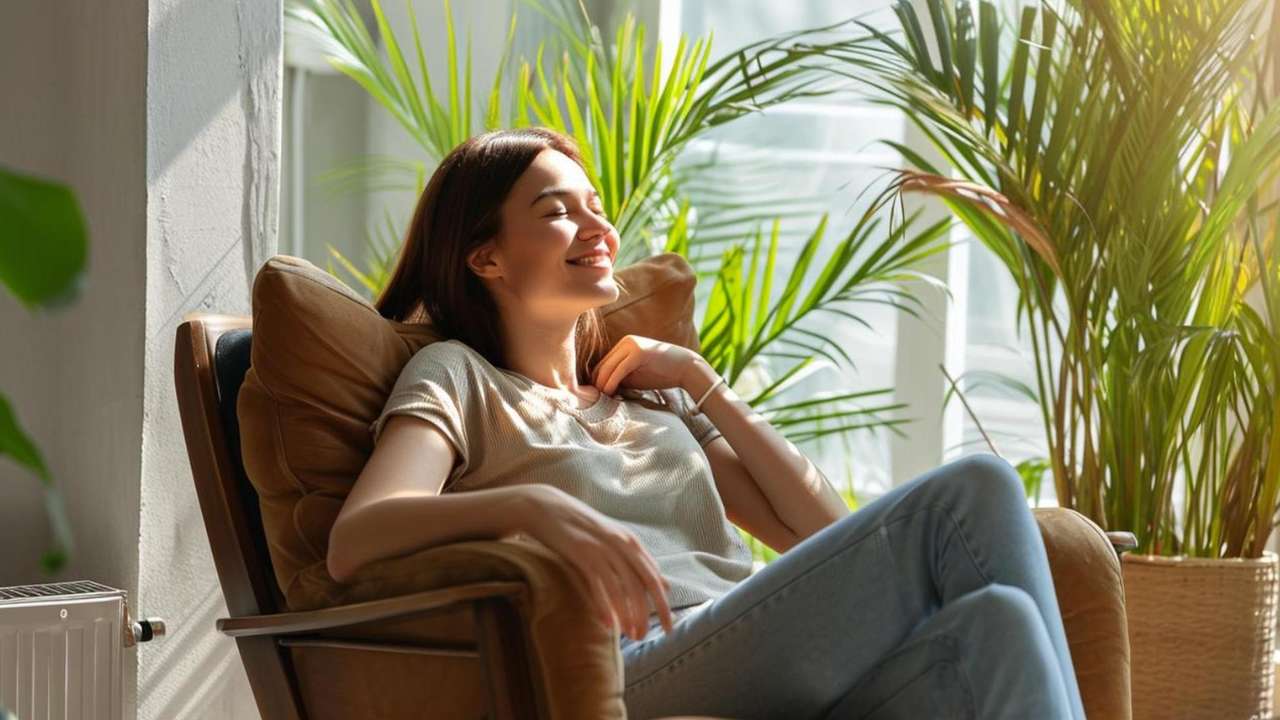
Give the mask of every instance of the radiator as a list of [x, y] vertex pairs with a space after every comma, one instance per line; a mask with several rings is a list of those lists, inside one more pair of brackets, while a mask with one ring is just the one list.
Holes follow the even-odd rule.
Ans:
[[125, 591], [89, 580], [38, 585], [0, 587], [0, 719], [14, 717], [20, 720], [124, 720], [123, 660], [125, 648], [164, 634], [163, 620], [151, 619], [138, 622], [130, 620]]

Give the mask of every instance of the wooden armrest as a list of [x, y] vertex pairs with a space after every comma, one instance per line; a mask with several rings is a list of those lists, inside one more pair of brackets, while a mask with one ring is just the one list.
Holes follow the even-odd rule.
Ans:
[[1109, 531], [1105, 533], [1108, 539], [1111, 543], [1117, 554], [1137, 548], [1138, 544], [1135, 533], [1127, 531]]
[[321, 609], [265, 615], [247, 616], [217, 619], [216, 626], [219, 631], [231, 637], [270, 636], [283, 635], [344, 627], [372, 621], [415, 614], [485, 598], [516, 597], [527, 592], [527, 584], [517, 581], [474, 583]]

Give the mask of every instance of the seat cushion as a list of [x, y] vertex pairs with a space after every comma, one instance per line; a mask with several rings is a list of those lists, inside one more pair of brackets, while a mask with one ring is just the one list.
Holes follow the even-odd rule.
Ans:
[[[369, 426], [377, 418], [404, 364], [425, 344], [444, 339], [429, 325], [400, 323], [383, 318], [372, 304], [331, 275], [302, 259], [278, 254], [267, 262], [256, 276], [252, 291], [253, 335], [250, 366], [237, 403], [245, 470], [259, 497], [263, 526], [277, 581], [290, 607], [295, 607], [295, 589], [299, 575], [309, 568], [308, 578], [327, 577], [324, 567], [330, 529], [346, 496], [373, 449]], [[665, 252], [616, 271], [626, 290], [602, 311], [611, 343], [629, 332], [700, 349], [693, 319], [695, 274], [682, 255]]]

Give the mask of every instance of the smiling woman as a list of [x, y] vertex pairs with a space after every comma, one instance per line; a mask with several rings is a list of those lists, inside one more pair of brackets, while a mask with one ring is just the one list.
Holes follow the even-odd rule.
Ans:
[[[339, 582], [367, 563], [413, 550], [468, 538], [524, 536], [561, 555], [605, 624], [621, 629], [628, 715], [640, 718], [695, 712], [729, 716], [845, 717], [876, 706], [902, 718], [956, 715], [1083, 718], [1083, 710], [1043, 543], [1015, 471], [1000, 459], [974, 456], [925, 474], [852, 513], [813, 464], [718, 377], [704, 358], [690, 348], [636, 335], [608, 339], [598, 310], [621, 295], [612, 267], [620, 243], [571, 141], [546, 128], [491, 132], [464, 142], [443, 160], [420, 199], [391, 283], [376, 305], [393, 320], [427, 320], [448, 339], [425, 346], [405, 366], [372, 429], [375, 448], [331, 527], [328, 568]], [[735, 523], [784, 554], [757, 573]]]

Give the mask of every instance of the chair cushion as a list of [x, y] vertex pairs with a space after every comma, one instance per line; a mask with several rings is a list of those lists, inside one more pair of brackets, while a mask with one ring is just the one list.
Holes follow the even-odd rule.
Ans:
[[[330, 529], [353, 483], [373, 450], [369, 426], [378, 416], [403, 366], [423, 345], [443, 339], [430, 325], [400, 323], [382, 318], [373, 305], [331, 275], [302, 259], [279, 254], [268, 261], [256, 276], [252, 291], [253, 325], [251, 364], [238, 399], [244, 467], [258, 494], [263, 525], [277, 581], [291, 609], [297, 607], [295, 591], [300, 573], [311, 567], [310, 581], [323, 576]], [[699, 349], [693, 315], [695, 274], [680, 254], [664, 252], [616, 271], [627, 291], [602, 311], [611, 342], [630, 332]]]

